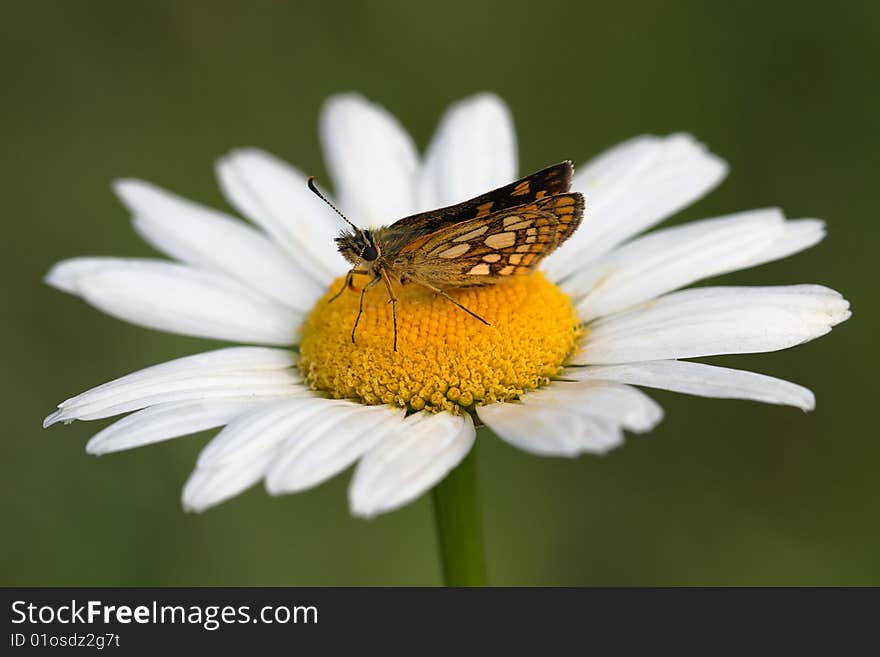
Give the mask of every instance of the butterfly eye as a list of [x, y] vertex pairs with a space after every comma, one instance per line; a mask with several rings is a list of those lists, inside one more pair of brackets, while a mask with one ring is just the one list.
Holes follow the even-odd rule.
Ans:
[[361, 254], [361, 258], [366, 261], [375, 261], [378, 257], [378, 251], [376, 247], [371, 245], [366, 247]]

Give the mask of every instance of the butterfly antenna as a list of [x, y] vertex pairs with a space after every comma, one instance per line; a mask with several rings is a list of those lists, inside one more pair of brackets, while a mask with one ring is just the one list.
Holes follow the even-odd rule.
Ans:
[[310, 176], [307, 183], [310, 190], [315, 194], [337, 213], [342, 219], [352, 227], [355, 231], [359, 230], [340, 210], [327, 199], [317, 187], [315, 183], [315, 176]]

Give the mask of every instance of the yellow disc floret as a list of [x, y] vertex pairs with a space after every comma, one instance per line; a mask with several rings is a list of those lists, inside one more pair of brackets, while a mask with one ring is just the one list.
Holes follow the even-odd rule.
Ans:
[[346, 289], [337, 299], [330, 300], [343, 283], [343, 278], [335, 281], [325, 297], [317, 302], [302, 328], [299, 365], [310, 387], [336, 398], [351, 398], [366, 404], [393, 404], [412, 410], [451, 411], [456, 413], [479, 404], [516, 399], [525, 392], [547, 384], [574, 349], [583, 332], [569, 297], [540, 273], [508, 278], [492, 286], [451, 290], [449, 296], [490, 323], [485, 325], [440, 295], [415, 284], [396, 285], [398, 348], [393, 351], [393, 318], [388, 293], [381, 283], [367, 290], [354, 344], [351, 335], [358, 309], [361, 286], [368, 281], [363, 277], [356, 278], [357, 291]]

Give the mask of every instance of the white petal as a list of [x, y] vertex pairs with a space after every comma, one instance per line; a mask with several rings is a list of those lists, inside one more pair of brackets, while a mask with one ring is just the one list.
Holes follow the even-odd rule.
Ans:
[[567, 456], [572, 457], [582, 453], [603, 453], [623, 443], [622, 428], [640, 432], [649, 431], [662, 419], [662, 410], [655, 402], [635, 388], [611, 382], [570, 383], [555, 382], [546, 388], [525, 394], [520, 402], [491, 404], [476, 408], [480, 419], [504, 440], [523, 450], [540, 455]]
[[[196, 469], [184, 489], [184, 507], [199, 511], [235, 495], [265, 477], [269, 491], [274, 494], [306, 488], [328, 478], [351, 463], [367, 449], [388, 433], [381, 424], [399, 426], [403, 411], [380, 406], [369, 407], [347, 401], [313, 398], [280, 401], [238, 416], [206, 446], [199, 457]], [[311, 484], [285, 487], [278, 477], [297, 476], [292, 470], [303, 468], [301, 484], [309, 480]], [[356, 423], [363, 431], [362, 444], [352, 432], [347, 433], [349, 441], [339, 439], [340, 433], [347, 434], [341, 423]], [[318, 451], [325, 440], [332, 444], [325, 446], [323, 458]], [[312, 461], [308, 455], [309, 450], [318, 459]], [[310, 465], [315, 466], [315, 471], [304, 470]], [[304, 462], [294, 463], [301, 457], [305, 457]]]
[[432, 414], [422, 412], [410, 416], [392, 433], [363, 457], [357, 467], [349, 489], [349, 501], [352, 514], [363, 517], [369, 517], [395, 509], [417, 498], [445, 477], [467, 454], [473, 445], [476, 434], [471, 416], [467, 415], [455, 416], [447, 412]]
[[813, 393], [806, 388], [781, 379], [746, 371], [684, 361], [663, 360], [627, 364], [570, 368], [561, 376], [581, 380], [606, 380], [684, 393], [704, 397], [731, 399], [745, 399], [767, 403], [789, 405], [808, 411], [816, 407]]
[[183, 505], [186, 510], [202, 511], [243, 491], [262, 479], [277, 459], [281, 445], [293, 432], [301, 429], [330, 406], [335, 405], [335, 400], [315, 399], [284, 400], [263, 406], [241, 415], [225, 427], [201, 452], [196, 468], [185, 485], [183, 492]]
[[146, 327], [179, 334], [257, 344], [284, 345], [293, 343], [303, 315], [257, 293], [224, 275], [173, 263], [147, 259], [77, 258], [59, 263], [47, 275], [45, 281], [65, 291], [77, 293], [92, 305], [110, 315]]
[[326, 413], [332, 409], [352, 402], [319, 398], [284, 399], [259, 408], [238, 418], [217, 435], [204, 449], [200, 454], [197, 463], [199, 467], [215, 467], [240, 460], [247, 460], [252, 455], [281, 445], [286, 439], [299, 432], [303, 431], [314, 422], [320, 422]]
[[535, 455], [573, 457], [583, 453], [603, 454], [623, 443], [623, 431], [619, 424], [574, 412], [562, 412], [558, 410], [536, 409], [520, 403], [497, 403], [478, 408], [479, 417], [494, 433], [513, 446]]
[[112, 424], [94, 436], [86, 446], [86, 451], [91, 454], [98, 455], [135, 448], [195, 433], [227, 424], [234, 418], [247, 410], [253, 408], [256, 402], [250, 399], [238, 399], [204, 400], [164, 403], [141, 410], [126, 416]]
[[415, 211], [415, 182], [418, 160], [414, 144], [407, 133], [394, 117], [383, 108], [356, 94], [333, 96], [327, 102], [322, 113], [320, 131], [325, 158], [341, 208], [355, 224], [365, 226], [387, 225]]
[[223, 191], [228, 201], [244, 215], [260, 226], [291, 254], [295, 260], [310, 277], [325, 287], [335, 277], [347, 271], [348, 267], [336, 248], [334, 239], [345, 223], [307, 188], [307, 177], [283, 161], [258, 149], [242, 149], [232, 152], [217, 163], [217, 174]]
[[837, 292], [817, 284], [773, 287], [706, 287], [675, 292], [626, 312], [600, 319], [590, 324], [581, 353], [571, 360], [575, 364], [609, 364], [739, 353], [767, 352], [791, 347], [823, 335], [850, 316], [849, 305]]
[[821, 241], [825, 236], [825, 223], [818, 219], [797, 219], [788, 221], [784, 225], [784, 233], [768, 247], [766, 251], [760, 254], [760, 258], [755, 264], [760, 264], [784, 258], [811, 247]]
[[493, 94], [483, 93], [453, 105], [444, 115], [428, 149], [425, 162], [418, 181], [418, 211], [425, 211], [467, 200], [515, 180], [517, 172], [516, 136], [511, 115], [503, 101]]
[[309, 390], [296, 382], [296, 377], [288, 372], [276, 371], [260, 372], [228, 372], [189, 377], [178, 381], [139, 387], [135, 390], [122, 392], [109, 398], [89, 404], [78, 404], [61, 408], [46, 418], [44, 427], [59, 422], [69, 422], [75, 420], [95, 420], [163, 403], [192, 400], [231, 400], [246, 398], [258, 402], [280, 398], [298, 397], [311, 395]]
[[656, 402], [639, 390], [630, 386], [607, 382], [595, 382], [577, 383], [555, 382], [555, 384], [543, 389], [523, 395], [521, 403], [530, 408], [576, 407], [578, 412], [613, 422], [622, 426], [629, 431], [644, 432], [652, 430], [663, 417], [662, 410]]
[[582, 224], [572, 237], [545, 261], [544, 268], [554, 280], [562, 280], [584, 264], [600, 257], [622, 242], [656, 224], [700, 198], [720, 182], [727, 172], [727, 165], [689, 135], [677, 134], [662, 138], [649, 136], [636, 138], [613, 148], [577, 170], [572, 182], [572, 190], [582, 192], [586, 198], [586, 209]]
[[249, 459], [227, 463], [217, 467], [197, 468], [190, 476], [185, 485], [182, 494], [182, 503], [185, 510], [199, 512], [229, 499], [237, 495], [260, 481], [274, 458], [274, 452], [270, 450], [252, 455]]
[[281, 394], [298, 394], [299, 371], [291, 368], [294, 362], [292, 355], [284, 350], [255, 347], [234, 347], [186, 357], [143, 369], [84, 392], [59, 404], [59, 410], [47, 417], [44, 427], [56, 422], [77, 419], [95, 419], [142, 408], [152, 403], [189, 401], [217, 397], [233, 398], [244, 395], [262, 397]]
[[345, 402], [340, 404], [326, 407], [318, 419], [301, 427], [285, 441], [266, 477], [266, 486], [269, 493], [274, 495], [301, 491], [319, 484], [345, 469], [390, 434], [398, 431], [404, 416], [404, 410], [387, 406], [367, 406], [351, 402]]
[[43, 279], [45, 283], [70, 294], [81, 295], [79, 280], [85, 276], [106, 270], [127, 268], [148, 271], [155, 262], [165, 262], [140, 258], [126, 258], [99, 256], [97, 257], [79, 257], [60, 261], [53, 266]]
[[799, 222], [786, 222], [781, 212], [775, 209], [765, 209], [695, 222], [653, 232], [622, 246], [567, 279], [563, 287], [570, 295], [583, 297], [577, 305], [581, 319], [587, 321], [625, 309], [702, 279], [758, 265], [811, 245], [822, 233], [810, 219], [805, 226]]
[[324, 290], [305, 275], [288, 255], [261, 233], [239, 221], [218, 212], [191, 202], [144, 182], [136, 180], [120, 180], [113, 185], [116, 193], [134, 216], [134, 226], [144, 239], [166, 254], [178, 260], [214, 271], [221, 272], [282, 303], [304, 312], [309, 310], [314, 301]]

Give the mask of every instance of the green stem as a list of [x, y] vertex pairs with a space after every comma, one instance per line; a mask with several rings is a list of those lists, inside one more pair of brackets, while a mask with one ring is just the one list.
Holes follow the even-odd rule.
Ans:
[[446, 586], [486, 586], [486, 572], [481, 527], [476, 468], [476, 445], [464, 460], [442, 481], [434, 488], [432, 494], [443, 577]]

